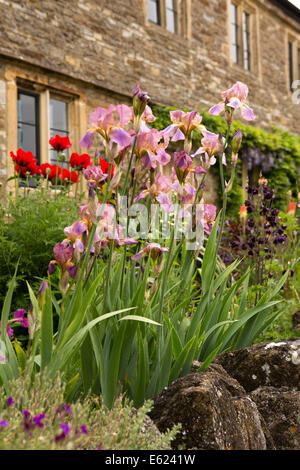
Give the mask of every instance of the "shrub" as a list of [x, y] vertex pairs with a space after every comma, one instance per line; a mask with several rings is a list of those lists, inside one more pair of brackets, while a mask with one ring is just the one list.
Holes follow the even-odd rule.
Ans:
[[4, 389], [0, 387], [0, 450], [102, 450], [134, 450], [171, 449], [170, 444], [179, 429], [178, 425], [171, 431], [161, 434], [147, 415], [151, 408], [151, 401], [147, 402], [140, 409], [135, 410], [129, 402], [119, 397], [112, 410], [107, 410], [103, 405], [100, 398], [91, 396], [72, 404], [66, 403], [64, 398], [65, 386], [58, 375], [54, 381], [45, 380], [41, 375], [36, 375], [33, 384], [28, 377], [21, 377], [11, 383], [11, 395], [8, 397]]
[[27, 308], [28, 300], [28, 294], [25, 279], [32, 285], [36, 286], [40, 284], [40, 278], [46, 275], [49, 262], [53, 257], [53, 247], [60, 239], [64, 227], [77, 216], [77, 205], [74, 199], [58, 193], [56, 198], [51, 197], [50, 193], [34, 190], [25, 197], [20, 197], [14, 200], [10, 199], [0, 212], [0, 305], [3, 301], [8, 283], [13, 275], [18, 261], [18, 287], [14, 295], [12, 308], [23, 307]]

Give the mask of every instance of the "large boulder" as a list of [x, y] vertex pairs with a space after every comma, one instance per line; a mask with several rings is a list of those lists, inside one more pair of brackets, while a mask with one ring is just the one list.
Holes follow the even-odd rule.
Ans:
[[287, 387], [276, 388], [263, 386], [253, 391], [248, 396], [255, 402], [260, 413], [263, 418], [266, 428], [270, 433], [276, 449], [279, 450], [300, 450], [300, 391], [296, 390], [292, 390]]
[[300, 330], [300, 309], [296, 311], [292, 316], [292, 325], [295, 330]]
[[268, 343], [259, 343], [246, 348], [222, 354], [215, 358], [214, 363], [222, 365], [229, 375], [236, 379], [244, 388], [248, 392], [252, 391], [261, 386], [284, 387], [300, 390], [300, 339], [292, 339], [292, 340], [272, 342]]
[[223, 449], [242, 450], [266, 450], [266, 438], [262, 429], [262, 422], [255, 403], [245, 394], [245, 390], [238, 382], [228, 375], [222, 367], [218, 364], [210, 366], [205, 372], [193, 372], [175, 381], [159, 395], [154, 400], [154, 405], [150, 413], [151, 418], [162, 433], [175, 424], [181, 423], [182, 428], [172, 445], [175, 449], [179, 445], [183, 445], [188, 449], [214, 449], [219, 450]]

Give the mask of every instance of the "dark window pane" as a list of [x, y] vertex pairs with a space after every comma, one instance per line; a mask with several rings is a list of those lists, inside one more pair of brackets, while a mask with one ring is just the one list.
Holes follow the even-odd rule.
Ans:
[[292, 42], [290, 42], [288, 43], [289, 61], [289, 72], [290, 88], [292, 91], [293, 76], [294, 72], [293, 65], [293, 46]]
[[67, 103], [58, 99], [50, 98], [50, 129], [65, 130], [66, 132], [67, 128]]
[[35, 96], [19, 93], [18, 100], [18, 121], [24, 122], [27, 123], [35, 124], [36, 120], [36, 108], [35, 110], [36, 102], [36, 98]]
[[18, 93], [18, 148], [21, 148], [25, 151], [31, 151], [38, 160], [39, 162], [39, 96], [30, 92], [20, 91]]
[[236, 16], [237, 9], [236, 5], [232, 4], [231, 4], [230, 8], [230, 12], [231, 24], [235, 24], [236, 22], [237, 17], [236, 19], [237, 14]]
[[231, 3], [230, 8], [231, 29], [232, 54], [232, 59], [234, 63], [238, 63], [239, 59], [239, 45], [238, 26], [237, 11], [237, 7], [236, 5]]
[[160, 18], [159, 9], [160, 5], [159, 4], [159, 0], [147, 0], [148, 18], [151, 21], [157, 24], [160, 24]]
[[243, 12], [243, 44], [244, 64], [244, 68], [248, 70], [250, 69], [250, 32], [249, 23], [250, 21], [249, 14]]
[[176, 0], [166, 0], [166, 28], [171, 32], [175, 33], [177, 30], [177, 17], [176, 4]]
[[176, 31], [176, 21], [175, 12], [172, 10], [167, 9], [166, 12], [166, 26], [169, 31], [175, 33]]
[[35, 126], [24, 124], [19, 123], [18, 126], [18, 147], [23, 149], [25, 151], [31, 151], [35, 157], [37, 152], [36, 145], [36, 130]]
[[[61, 166], [60, 162], [57, 162], [57, 153], [55, 149], [50, 148], [50, 160], [51, 164], [58, 163], [60, 167]], [[50, 130], [50, 137], [55, 137], [56, 134], [60, 135], [61, 137], [68, 136], [68, 131], [58, 131], [51, 129]], [[67, 156], [69, 155], [69, 149], [65, 149], [63, 153]], [[66, 167], [68, 166], [66, 162], [63, 166]]]

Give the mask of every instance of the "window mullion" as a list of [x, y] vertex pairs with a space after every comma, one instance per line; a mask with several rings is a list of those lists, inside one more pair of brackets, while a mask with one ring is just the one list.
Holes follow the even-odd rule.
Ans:
[[160, 21], [161, 27], [162, 25], [165, 29], [166, 27], [166, 1], [164, 0], [160, 0], [159, 3], [159, 7]]
[[40, 147], [41, 163], [45, 163], [49, 162], [49, 148], [50, 130], [49, 132], [50, 127], [49, 122], [50, 122], [49, 118], [50, 114], [49, 101], [49, 91], [50, 90], [46, 89], [41, 92], [40, 97]]
[[237, 62], [239, 65], [243, 65], [244, 52], [243, 41], [243, 12], [241, 6], [237, 6], [237, 34], [238, 52], [237, 50], [238, 58]]

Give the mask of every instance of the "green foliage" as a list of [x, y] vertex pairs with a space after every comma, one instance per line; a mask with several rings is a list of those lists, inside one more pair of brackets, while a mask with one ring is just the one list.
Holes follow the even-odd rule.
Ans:
[[[146, 402], [139, 410], [134, 409], [128, 400], [122, 401], [121, 396], [117, 399], [112, 410], [106, 409], [98, 397], [89, 396], [69, 404], [70, 408], [65, 409], [65, 384], [58, 375], [55, 380], [49, 381], [40, 375], [36, 375], [33, 384], [28, 376], [18, 378], [11, 383], [11, 396], [15, 403], [10, 406], [6, 405], [8, 396], [3, 388], [0, 388], [0, 422], [4, 420], [8, 423], [6, 427], [0, 426], [0, 450], [120, 450], [160, 450], [170, 449], [170, 443], [177, 433], [179, 426], [174, 427], [172, 431], [160, 434], [147, 415], [151, 408], [151, 401]], [[56, 442], [55, 437], [62, 434], [61, 424], [67, 424], [70, 429], [70, 433]], [[42, 413], [46, 416], [41, 421], [43, 426], [39, 427], [30, 421], [33, 417]], [[27, 409], [30, 413], [30, 417], [27, 421], [28, 430], [24, 427], [25, 419], [22, 412]], [[82, 432], [81, 426], [85, 426], [86, 433]]]
[[[234, 121], [231, 127], [230, 137], [240, 128], [243, 134], [242, 149], [253, 148], [258, 149], [265, 154], [271, 153], [274, 154], [275, 160], [273, 167], [264, 175], [268, 178], [270, 186], [277, 192], [277, 206], [282, 209], [286, 209], [287, 205], [287, 192], [291, 191], [293, 196], [296, 197], [298, 191], [297, 186], [299, 180], [300, 162], [300, 137], [278, 128], [269, 131], [250, 125], [238, 121]], [[235, 180], [233, 190], [229, 196], [227, 217], [237, 213], [239, 206], [242, 202], [240, 189], [241, 183], [241, 163], [239, 160], [238, 167], [238, 174]], [[200, 111], [203, 118], [203, 124], [212, 132], [226, 134], [227, 124], [224, 118], [210, 115], [207, 111]], [[167, 127], [171, 123], [169, 112], [177, 107], [165, 107], [153, 105], [153, 114], [158, 117], [152, 126], [160, 130]], [[201, 145], [201, 134], [198, 132], [194, 132], [193, 139], [193, 144], [195, 149]], [[212, 173], [218, 174], [218, 167], [212, 168]], [[227, 179], [230, 173], [230, 169], [224, 174]], [[222, 195], [219, 189], [218, 194], [220, 201], [222, 200]]]
[[3, 302], [8, 282], [12, 278], [16, 264], [19, 260], [18, 279], [18, 287], [14, 295], [13, 308], [22, 307], [27, 308], [28, 300], [28, 295], [25, 279], [34, 287], [41, 283], [38, 279], [46, 275], [49, 262], [53, 257], [53, 247], [61, 238], [63, 228], [69, 225], [77, 215], [78, 209], [74, 199], [58, 192], [56, 198], [48, 192], [36, 190], [26, 196], [15, 199], [9, 199], [0, 212], [0, 304]]

